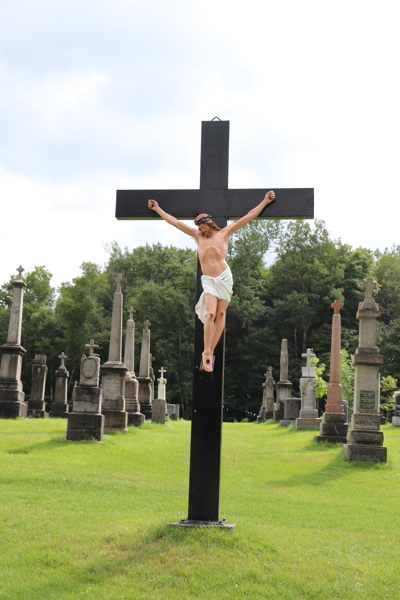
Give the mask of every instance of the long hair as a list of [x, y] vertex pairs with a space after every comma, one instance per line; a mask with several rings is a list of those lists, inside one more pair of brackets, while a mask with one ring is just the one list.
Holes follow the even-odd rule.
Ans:
[[[221, 228], [217, 226], [211, 218], [203, 223], [209, 226], [211, 230], [219, 231], [222, 229]], [[207, 238], [211, 236], [212, 235], [212, 231], [204, 232], [199, 229], [199, 231], [200, 235]], [[196, 221], [205, 217], [206, 217], [210, 216], [205, 213], [201, 213], [203, 214], [199, 214], [196, 218]]]

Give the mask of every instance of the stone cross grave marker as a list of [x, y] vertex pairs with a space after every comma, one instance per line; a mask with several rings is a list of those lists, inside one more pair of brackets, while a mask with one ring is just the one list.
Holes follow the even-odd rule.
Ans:
[[59, 366], [64, 367], [65, 365], [65, 359], [69, 358], [68, 357], [63, 351], [61, 354], [61, 355], [58, 356], [58, 359], [59, 357], [61, 361], [61, 365]]
[[371, 278], [367, 278], [367, 280], [363, 282], [363, 288], [365, 291], [365, 299], [369, 299], [373, 298], [373, 290], [376, 289], [377, 285], [375, 281], [370, 277]]
[[93, 353], [93, 349], [99, 347], [99, 345], [94, 344], [94, 340], [92, 339], [90, 339], [90, 343], [88, 344], [84, 344], [86, 345], [84, 346], [89, 348], [89, 355], [90, 357]]
[[123, 278], [121, 273], [119, 273], [115, 276], [113, 276], [113, 281], [117, 284], [116, 293], [121, 293], [122, 291], [122, 284], [127, 282], [126, 278]]
[[312, 367], [312, 358], [316, 357], [316, 356], [312, 351], [312, 349], [308, 348], [307, 351], [307, 353], [303, 353], [301, 357], [306, 358], [306, 366], [308, 367]]
[[19, 278], [21, 279], [22, 273], [25, 269], [20, 265], [20, 267], [16, 269], [19, 274]]
[[331, 305], [331, 306], [334, 310], [334, 314], [340, 314], [340, 309], [343, 308], [344, 304], [340, 302], [340, 300], [339, 299], [335, 299], [335, 300]]
[[130, 320], [133, 320], [133, 313], [137, 312], [135, 311], [137, 310], [132, 307], [128, 309], [129, 317]]
[[[200, 171], [200, 188], [193, 190], [117, 190], [116, 219], [158, 219], [159, 215], [148, 209], [148, 199], [155, 198], [163, 209], [178, 219], [194, 220], [199, 213], [211, 214], [215, 223], [221, 228], [226, 227], [228, 220], [239, 219], [260, 203], [268, 189], [275, 189], [277, 200], [261, 213], [258, 218], [313, 218], [314, 188], [299, 188], [228, 189], [229, 143], [229, 121], [214, 120], [202, 121]], [[219, 512], [221, 451], [223, 404], [225, 339], [223, 333], [216, 349], [213, 383], [199, 379], [199, 369], [203, 345], [203, 325], [196, 317], [195, 335], [192, 419], [189, 485], [188, 518], [179, 524], [186, 526], [194, 526], [210, 522], [224, 527], [226, 523], [220, 521]], [[197, 279], [196, 302], [202, 294], [200, 261], [197, 262]]]

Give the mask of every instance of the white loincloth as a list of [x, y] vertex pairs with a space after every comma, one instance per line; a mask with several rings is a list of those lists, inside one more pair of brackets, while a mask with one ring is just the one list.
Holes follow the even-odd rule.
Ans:
[[203, 275], [201, 277], [203, 291], [195, 308], [195, 310], [200, 320], [204, 323], [207, 314], [204, 296], [204, 292], [212, 295], [219, 299], [225, 300], [229, 303], [232, 297], [233, 285], [233, 280], [231, 271], [228, 266], [218, 277], [211, 277]]

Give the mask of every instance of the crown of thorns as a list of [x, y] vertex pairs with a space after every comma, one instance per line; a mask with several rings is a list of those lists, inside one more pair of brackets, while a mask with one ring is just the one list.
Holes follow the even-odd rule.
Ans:
[[212, 216], [210, 215], [206, 215], [208, 216], [205, 216], [195, 220], [195, 225], [197, 226], [208, 221], [212, 220]]

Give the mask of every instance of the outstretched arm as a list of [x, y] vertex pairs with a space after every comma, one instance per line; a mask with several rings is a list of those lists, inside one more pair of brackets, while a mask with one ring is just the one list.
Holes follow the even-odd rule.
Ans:
[[275, 192], [269, 191], [265, 196], [261, 203], [253, 209], [246, 215], [242, 217], [233, 223], [230, 224], [225, 227], [224, 230], [228, 236], [229, 236], [241, 228], [246, 224], [258, 216], [268, 204], [272, 203], [276, 198]]
[[171, 215], [167, 213], [160, 208], [158, 204], [155, 200], [149, 199], [148, 203], [148, 207], [155, 212], [168, 223], [174, 226], [180, 230], [196, 239], [197, 237], [197, 229], [192, 227], [181, 221], [180, 221]]

